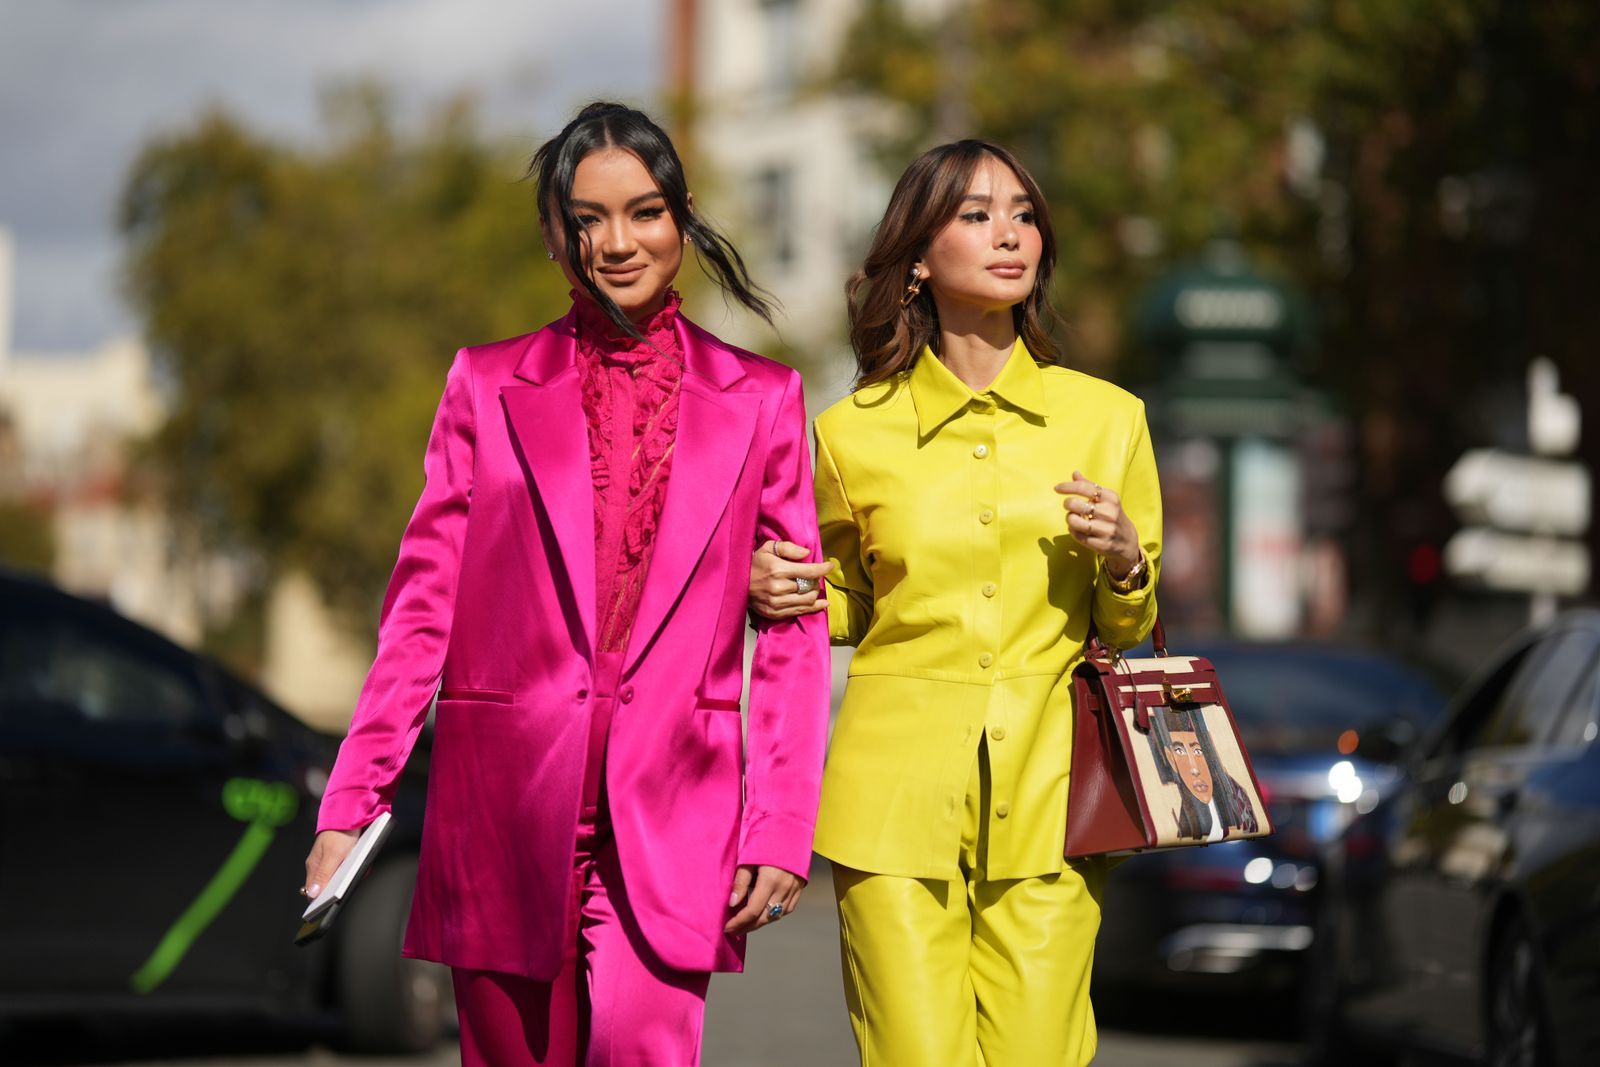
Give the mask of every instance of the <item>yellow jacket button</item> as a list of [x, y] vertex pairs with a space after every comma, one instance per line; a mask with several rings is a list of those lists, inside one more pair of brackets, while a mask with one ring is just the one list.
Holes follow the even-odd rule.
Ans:
[[996, 584], [992, 582], [987, 582], [981, 588], [982, 594], [986, 597], [993, 597], [997, 590]]
[[986, 508], [978, 514], [980, 522], [986, 525], [992, 523], [994, 516], [994, 510]]
[[1006, 736], [1006, 730], [1004, 726], [996, 725], [990, 729], [990, 737], [996, 741], [1002, 741]]
[[973, 451], [973, 455], [977, 458], [981, 459], [986, 457], [989, 453], [989, 447], [985, 444], [978, 444]]
[[995, 806], [995, 813], [998, 818], [1005, 819], [1009, 814], [1009, 805], [1005, 803], [1001, 803]]
[[992, 665], [994, 657], [992, 653], [988, 652], [984, 652], [978, 657], [978, 661], [981, 667], [986, 668]]

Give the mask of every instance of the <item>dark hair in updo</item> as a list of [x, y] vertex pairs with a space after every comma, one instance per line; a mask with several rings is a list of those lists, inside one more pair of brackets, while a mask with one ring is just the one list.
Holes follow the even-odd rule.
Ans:
[[610, 147], [626, 150], [638, 157], [659, 188], [680, 236], [690, 238], [703, 271], [729, 296], [773, 325], [772, 295], [754, 284], [742, 259], [730, 241], [690, 208], [687, 180], [679, 156], [665, 132], [641, 111], [617, 103], [595, 102], [584, 107], [559, 133], [536, 150], [526, 174], [536, 181], [539, 218], [547, 223], [553, 213], [560, 221], [567, 261], [575, 266], [581, 284], [600, 309], [623, 331], [638, 339], [638, 331], [612, 299], [599, 288], [588, 269], [581, 243], [582, 230], [571, 205], [572, 188], [578, 164], [591, 152]]

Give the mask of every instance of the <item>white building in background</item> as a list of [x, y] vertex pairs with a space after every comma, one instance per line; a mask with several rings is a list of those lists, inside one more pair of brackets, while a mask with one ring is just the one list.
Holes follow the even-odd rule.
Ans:
[[149, 495], [138, 492], [129, 475], [130, 445], [154, 431], [164, 418], [164, 406], [148, 350], [135, 338], [116, 338], [87, 351], [25, 352], [11, 347], [13, 247], [9, 233], [0, 230], [0, 409], [9, 433], [12, 465], [0, 490], [36, 504], [52, 516], [55, 547], [53, 578], [66, 589], [108, 600], [122, 612], [186, 643], [194, 643], [204, 630], [207, 599], [232, 593], [217, 586], [224, 572], [178, 550], [171, 523]]
[[[11, 347], [12, 249], [10, 234], [0, 228], [0, 427], [9, 439], [0, 442], [0, 494], [38, 504], [51, 514], [56, 554], [50, 578], [71, 592], [108, 601], [115, 609], [191, 648], [199, 645], [207, 629], [224, 621], [236, 607], [241, 588], [236, 563], [219, 556], [192, 550], [155, 495], [132, 476], [130, 457], [135, 445], [160, 427], [167, 410], [148, 349], [136, 339], [121, 337], [84, 352], [15, 352]], [[290, 575], [268, 593], [262, 685], [290, 708], [315, 723], [341, 728], [347, 721], [371, 654], [370, 642], [346, 635], [330, 618], [317, 589], [301, 575]]]
[[[859, 265], [897, 175], [885, 173], [875, 157], [876, 147], [897, 120], [894, 110], [876, 98], [842, 94], [822, 87], [834, 70], [844, 39], [862, 8], [855, 0], [673, 0], [669, 92], [692, 103], [692, 144], [717, 181], [704, 201], [736, 237], [756, 280], [782, 300], [781, 336], [812, 372], [807, 383], [813, 412], [844, 393], [853, 372], [846, 339], [844, 283]], [[741, 311], [723, 329], [730, 339], [761, 347], [765, 329]], [[951, 0], [923, 0], [907, 5], [928, 16], [950, 6]]]

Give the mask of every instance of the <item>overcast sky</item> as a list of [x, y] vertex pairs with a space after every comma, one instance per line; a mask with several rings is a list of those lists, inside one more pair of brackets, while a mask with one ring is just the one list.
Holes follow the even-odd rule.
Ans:
[[115, 0], [0, 0], [0, 222], [15, 238], [13, 348], [23, 351], [81, 349], [136, 326], [116, 295], [117, 246], [112, 215], [119, 185], [140, 144], [153, 133], [184, 126], [203, 108], [217, 102], [272, 135], [309, 139], [318, 129], [317, 91], [340, 80], [373, 75], [389, 83], [412, 114], [459, 89], [478, 93], [489, 129], [528, 135], [530, 149], [583, 101], [604, 94], [648, 106], [655, 104], [663, 63], [664, 0]]

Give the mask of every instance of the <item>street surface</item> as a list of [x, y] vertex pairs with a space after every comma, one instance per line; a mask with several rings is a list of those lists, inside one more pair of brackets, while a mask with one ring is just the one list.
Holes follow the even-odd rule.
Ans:
[[[798, 912], [751, 939], [748, 974], [715, 977], [709, 1003], [703, 1060], [706, 1067], [832, 1067], [856, 1062], [839, 981], [836, 928], [826, 864], [820, 862]], [[171, 1032], [83, 1034], [77, 1031], [52, 1033], [52, 1053], [30, 1055], [25, 1062], [140, 1067], [444, 1067], [459, 1062], [454, 1044], [424, 1058], [391, 1059], [344, 1056], [273, 1031], [210, 1027], [188, 1038]], [[1218, 1014], [1182, 998], [1152, 998], [1151, 1013], [1165, 1020], [1159, 1033], [1132, 1033], [1124, 1029], [1102, 1028], [1097, 1065], [1108, 1067], [1161, 1067], [1179, 1060], [1187, 1067], [1298, 1067], [1298, 1048], [1278, 1035], [1224, 1036], [1215, 1021], [1207, 1025], [1203, 1036], [1178, 1032], [1174, 1020], [1175, 1010], [1214, 1020]]]

